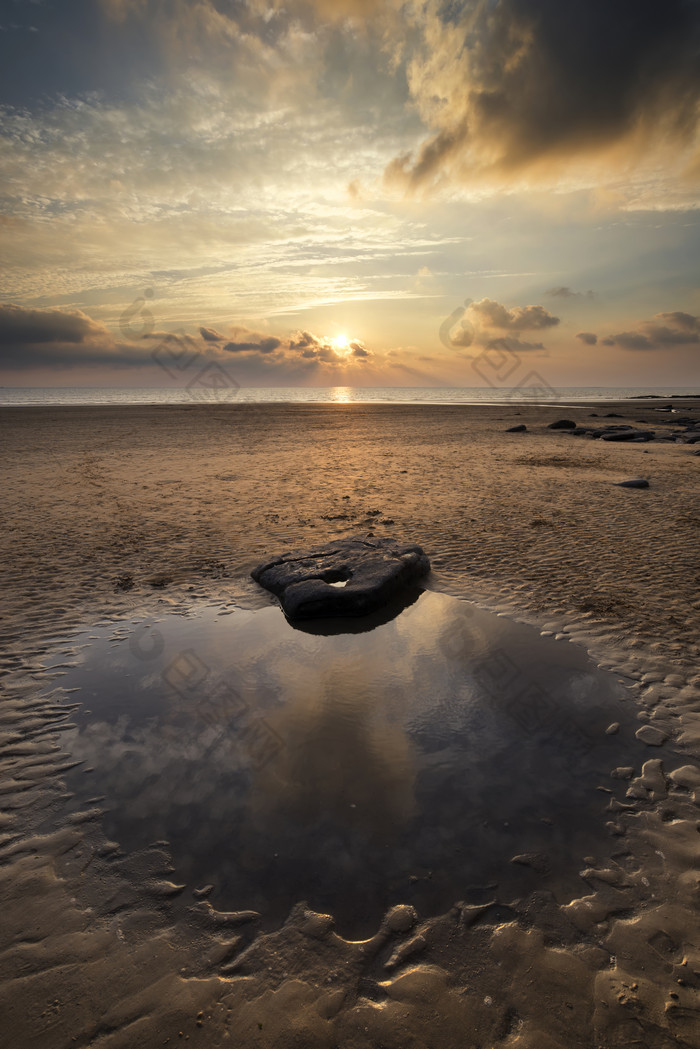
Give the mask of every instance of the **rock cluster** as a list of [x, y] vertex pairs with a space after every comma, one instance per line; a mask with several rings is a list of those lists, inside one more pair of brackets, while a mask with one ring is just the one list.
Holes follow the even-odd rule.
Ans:
[[679, 419], [678, 423], [682, 428], [666, 430], [660, 433], [651, 429], [641, 429], [627, 424], [610, 424], [603, 427], [598, 427], [587, 425], [578, 425], [568, 431], [574, 436], [583, 436], [608, 442], [646, 443], [653, 441], [657, 443], [677, 443], [693, 445], [700, 442], [700, 421], [689, 419]]

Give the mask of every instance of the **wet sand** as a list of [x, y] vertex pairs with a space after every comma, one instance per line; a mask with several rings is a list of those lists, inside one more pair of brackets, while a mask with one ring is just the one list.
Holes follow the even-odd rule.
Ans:
[[[3, 409], [3, 670], [0, 845], [3, 917], [0, 939], [0, 1002], [11, 1046], [157, 1046], [189, 1039], [211, 1046], [508, 1046], [700, 1046], [700, 852], [695, 785], [700, 790], [699, 560], [700, 458], [684, 444], [605, 444], [545, 428], [555, 418], [587, 419], [611, 411], [662, 433], [676, 423], [652, 402], [558, 408], [340, 405], [44, 409]], [[53, 676], [60, 688], [62, 668], [47, 657], [60, 640], [100, 622], [136, 625], [153, 614], [187, 612], [202, 602], [254, 609], [271, 603], [249, 578], [249, 570], [268, 555], [331, 537], [370, 533], [421, 542], [433, 563], [429, 588], [469, 599], [585, 645], [596, 661], [627, 681], [641, 727], [659, 730], [634, 770], [594, 785], [611, 792], [600, 854], [580, 858], [580, 895], [562, 904], [532, 879], [517, 906], [485, 909], [468, 901], [430, 919], [394, 911], [368, 942], [352, 943], [335, 934], [330, 920], [297, 908], [283, 929], [256, 935], [250, 913], [222, 913], [172, 882], [171, 855], [162, 843], [129, 855], [105, 838], [99, 798], [77, 810], [67, 802], [69, 707], [45, 689]], [[615, 488], [615, 481], [647, 477], [648, 490]], [[508, 783], [508, 768], [495, 768], [494, 792]], [[504, 429], [521, 421], [528, 432], [508, 435]], [[697, 415], [697, 401], [673, 406]]]

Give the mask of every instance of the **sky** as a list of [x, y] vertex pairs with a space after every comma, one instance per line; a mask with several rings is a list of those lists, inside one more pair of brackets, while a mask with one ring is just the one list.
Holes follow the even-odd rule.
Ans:
[[198, 368], [213, 385], [228, 378], [242, 386], [515, 386], [534, 375], [549, 386], [700, 386], [700, 0], [243, 0], [0, 0], [0, 384], [11, 386], [161, 386], [177, 384]]

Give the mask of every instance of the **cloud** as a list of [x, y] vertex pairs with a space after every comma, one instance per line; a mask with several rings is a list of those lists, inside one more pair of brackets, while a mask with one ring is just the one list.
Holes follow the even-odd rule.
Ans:
[[486, 345], [486, 349], [495, 349], [505, 351], [511, 353], [526, 352], [536, 350], [545, 350], [545, 346], [540, 342], [534, 343], [525, 341], [515, 337], [503, 336], [489, 339]]
[[107, 370], [148, 369], [151, 376], [185, 384], [209, 367], [216, 367], [239, 385], [241, 380], [279, 385], [318, 378], [334, 381], [337, 373], [363, 371], [374, 364], [375, 354], [358, 338], [345, 343], [305, 330], [279, 337], [234, 325], [226, 336], [210, 326], [199, 326], [196, 336], [185, 332], [150, 331], [131, 341], [118, 339], [106, 327], [79, 311], [27, 309], [16, 305], [1, 305], [0, 310], [0, 364], [5, 372], [25, 372], [36, 369], [53, 371], [96, 367]]
[[[561, 320], [540, 305], [532, 305], [508, 307], [495, 300], [485, 298], [476, 302], [468, 302], [466, 308], [455, 310], [451, 316], [444, 321], [440, 328], [440, 339], [448, 349], [465, 349], [472, 346], [512, 353], [547, 350], [542, 342], [532, 342], [519, 339], [522, 331], [540, 331], [555, 327]], [[497, 332], [509, 332], [514, 334], [493, 334]]]
[[612, 335], [602, 341], [606, 345], [615, 345], [627, 350], [641, 351], [662, 350], [671, 347], [700, 345], [700, 317], [680, 311], [657, 313], [652, 319], [640, 322], [634, 329], [620, 332]]
[[66, 312], [55, 309], [28, 309], [12, 304], [0, 304], [0, 346], [5, 347], [32, 344], [40, 344], [54, 342], [76, 344], [85, 342], [89, 338], [107, 332], [80, 311]]
[[223, 348], [226, 352], [232, 353], [253, 352], [263, 354], [267, 354], [271, 353], [281, 345], [281, 340], [274, 337], [259, 337], [252, 341], [248, 340], [238, 341], [230, 341], [225, 344]]
[[222, 335], [214, 329], [201, 326], [199, 329], [200, 334], [203, 339], [208, 342], [218, 342], [225, 341], [225, 336]]
[[586, 292], [577, 292], [566, 286], [558, 286], [549, 289], [544, 293], [549, 296], [563, 298], [580, 298], [584, 297], [589, 298], [594, 298], [594, 293], [591, 289]]
[[510, 309], [494, 300], [485, 298], [479, 301], [471, 303], [469, 307], [470, 314], [476, 317], [482, 327], [513, 331], [540, 330], [555, 326], [560, 323], [560, 319], [552, 314], [544, 307], [540, 305], [529, 305], [522, 307], [517, 306]]
[[625, 349], [634, 350], [644, 350], [654, 348], [652, 342], [646, 335], [641, 332], [633, 331], [621, 332], [611, 337], [610, 344], [619, 346]]
[[0, 364], [3, 368], [25, 370], [41, 365], [63, 368], [98, 364], [122, 367], [149, 362], [149, 347], [147, 342], [118, 341], [108, 329], [81, 311], [65, 311], [57, 309], [33, 309], [11, 304], [1, 304], [0, 309]]
[[481, 3], [429, 1], [414, 6], [413, 31], [421, 41], [407, 57], [409, 86], [416, 105], [431, 134], [415, 153], [399, 155], [387, 169], [387, 178], [417, 189], [449, 177], [468, 182], [485, 175], [513, 179], [527, 172], [546, 176], [554, 166], [615, 151], [624, 158], [643, 155], [663, 143], [666, 158], [695, 143], [700, 97], [700, 64], [697, 59], [700, 36], [700, 9], [694, 0], [615, 0], [485, 0]]
[[466, 348], [472, 345], [475, 340], [475, 330], [469, 325], [461, 325], [456, 331], [450, 332], [448, 337], [450, 345], [454, 347]]
[[596, 345], [598, 341], [598, 336], [594, 333], [584, 331], [576, 334], [576, 338], [585, 344], [591, 346]]
[[655, 315], [655, 320], [669, 324], [681, 331], [696, 332], [700, 331], [700, 317], [696, 316], [680, 311], [674, 311], [672, 312], [666, 312]]
[[307, 371], [314, 368], [336, 368], [347, 365], [350, 361], [357, 366], [363, 365], [375, 356], [358, 338], [341, 345], [336, 340], [327, 336], [319, 336], [308, 330], [295, 331], [284, 337], [272, 336], [242, 327], [235, 327], [222, 348], [224, 354], [235, 354], [238, 360], [257, 363], [268, 370], [277, 369], [283, 371], [291, 366], [300, 366]]

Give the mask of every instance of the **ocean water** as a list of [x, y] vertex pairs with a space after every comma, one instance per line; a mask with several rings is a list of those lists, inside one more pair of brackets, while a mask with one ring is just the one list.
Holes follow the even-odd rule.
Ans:
[[461, 388], [455, 387], [279, 387], [197, 386], [183, 385], [160, 388], [114, 388], [62, 387], [46, 388], [0, 387], [0, 406], [173, 405], [203, 403], [368, 403], [437, 404], [563, 404], [567, 402], [595, 402], [642, 397], [668, 398], [686, 396], [700, 396], [700, 387], [567, 387], [557, 388], [537, 386], [518, 387], [490, 386]]

